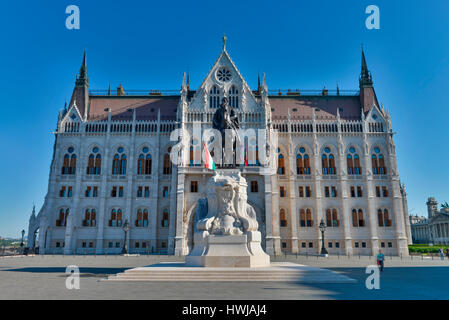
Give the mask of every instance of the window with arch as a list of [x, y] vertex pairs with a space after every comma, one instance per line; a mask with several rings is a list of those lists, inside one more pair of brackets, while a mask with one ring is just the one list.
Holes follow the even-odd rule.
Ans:
[[279, 154], [278, 157], [278, 174], [281, 175], [285, 175], [285, 159], [283, 155], [284, 154]]
[[135, 223], [136, 227], [147, 227], [148, 225], [148, 210], [146, 209], [138, 209], [137, 211], [137, 215]]
[[310, 168], [310, 160], [309, 156], [306, 152], [305, 148], [304, 147], [300, 147], [296, 159], [297, 174], [306, 174], [306, 175], [310, 174], [311, 169]]
[[112, 169], [112, 174], [115, 175], [124, 175], [126, 174], [126, 170], [127, 160], [126, 154], [123, 153], [124, 151], [123, 147], [119, 147], [116, 154], [115, 154], [113, 158]]
[[331, 149], [329, 147], [325, 147], [323, 151], [324, 151], [322, 155], [322, 171], [324, 175], [333, 175], [337, 173], [336, 168], [334, 155], [331, 153]]
[[168, 228], [169, 224], [169, 211], [166, 207], [166, 209], [164, 209], [162, 215], [161, 226], [164, 228]]
[[115, 209], [115, 208], [111, 210], [111, 213], [109, 222], [109, 226], [112, 227], [121, 227], [122, 225], [122, 216], [123, 218], [122, 210], [120, 209]]
[[171, 163], [170, 156], [167, 152], [164, 156], [163, 161], [163, 174], [166, 175], [170, 175], [172, 172], [172, 167]]
[[228, 92], [229, 94], [229, 105], [234, 108], [238, 108], [239, 106], [239, 91], [235, 85], [232, 85]]
[[392, 226], [392, 222], [389, 216], [389, 213], [387, 209], [378, 209], [378, 223], [379, 227], [390, 227]]
[[67, 150], [67, 152], [64, 156], [62, 168], [61, 172], [63, 175], [67, 174], [72, 175], [76, 173], [76, 161], [77, 157], [75, 153], [74, 152], [74, 148], [70, 146]]
[[89, 209], [89, 208], [85, 210], [85, 212], [84, 219], [82, 223], [82, 226], [87, 227], [95, 227], [96, 225], [96, 210], [94, 209]]
[[59, 212], [59, 218], [60, 219], [56, 220], [56, 226], [61, 227], [66, 227], [67, 225], [67, 220], [69, 215], [70, 209], [68, 208], [61, 208]]
[[374, 151], [372, 155], [372, 164], [373, 174], [375, 175], [377, 174], [382, 175], [387, 174], [387, 170], [385, 164], [385, 160], [383, 155], [378, 147], [375, 147], [373, 151]]
[[91, 154], [89, 155], [88, 162], [87, 170], [86, 174], [91, 175], [99, 175], [101, 172], [101, 154], [99, 154], [99, 149], [98, 147], [94, 147]]
[[138, 159], [137, 168], [137, 174], [140, 175], [150, 175], [152, 171], [152, 158], [148, 147], [143, 147]]
[[287, 227], [287, 218], [285, 209], [281, 208], [283, 209], [280, 209], [280, 227]]
[[362, 209], [353, 209], [352, 212], [353, 227], [363, 227], [365, 226], [365, 222], [364, 218], [363, 211]]
[[304, 209], [300, 209], [300, 226], [303, 227], [311, 227], [313, 226], [313, 222], [311, 210], [308, 208]]
[[350, 147], [347, 156], [347, 164], [348, 174], [353, 175], [361, 175], [362, 171], [360, 163], [360, 158], [358, 154], [357, 155], [356, 150], [354, 147]]
[[215, 85], [210, 89], [209, 94], [209, 107], [212, 108], [218, 108], [220, 104], [220, 91], [216, 85]]
[[338, 218], [338, 214], [337, 209], [333, 208], [335, 209], [327, 209], [326, 212], [326, 221], [327, 227], [338, 227], [340, 226], [340, 222]]
[[[201, 148], [198, 140], [197, 139], [193, 139], [189, 151], [189, 166], [201, 166]], [[213, 156], [213, 152], [211, 152], [211, 156]]]

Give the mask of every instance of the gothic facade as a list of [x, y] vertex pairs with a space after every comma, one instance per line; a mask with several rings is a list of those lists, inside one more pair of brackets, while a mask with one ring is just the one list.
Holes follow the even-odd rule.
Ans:
[[[181, 91], [174, 94], [158, 91], [131, 93], [120, 86], [116, 91], [90, 91], [85, 54], [69, 106], [59, 112], [47, 194], [41, 210], [30, 218], [29, 246], [39, 248], [40, 253], [89, 254], [119, 254], [124, 243], [123, 225], [127, 222], [130, 228], [126, 242], [131, 253], [163, 253], [185, 255], [194, 247], [193, 228], [198, 200], [204, 197], [206, 182], [212, 174], [201, 162], [202, 142], [182, 144], [170, 139], [173, 130], [180, 128], [192, 132], [195, 127], [204, 130], [211, 127], [212, 117], [222, 98], [227, 97], [243, 128], [265, 129], [278, 133], [278, 147], [273, 161], [262, 165], [259, 161], [257, 147], [249, 146], [257, 154], [239, 167], [248, 182], [248, 202], [255, 208], [263, 238], [263, 246], [268, 254], [295, 253], [319, 253], [321, 246], [320, 221], [326, 225], [325, 244], [330, 254], [372, 254], [381, 249], [389, 255], [408, 254], [407, 246], [411, 241], [406, 196], [399, 179], [390, 115], [378, 102], [363, 51], [358, 91], [329, 90], [309, 91], [269, 91], [264, 75], [256, 90], [250, 88], [229, 56], [224, 42], [222, 51], [199, 88], [191, 90], [188, 78], [184, 74]], [[181, 161], [175, 165], [169, 157], [176, 145]]]
[[428, 216], [427, 217], [410, 216], [412, 236], [413, 243], [430, 243], [446, 245], [449, 244], [449, 208], [446, 203], [439, 211], [438, 208], [438, 203], [434, 197], [429, 197], [427, 202]]

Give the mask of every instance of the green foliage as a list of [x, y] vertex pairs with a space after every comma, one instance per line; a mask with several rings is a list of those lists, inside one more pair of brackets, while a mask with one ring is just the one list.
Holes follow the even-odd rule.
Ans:
[[438, 245], [430, 246], [427, 244], [412, 244], [414, 245], [409, 245], [409, 252], [412, 253], [419, 253], [423, 254], [430, 253], [438, 253], [440, 248], [442, 248], [444, 252], [449, 246], [442, 245]]

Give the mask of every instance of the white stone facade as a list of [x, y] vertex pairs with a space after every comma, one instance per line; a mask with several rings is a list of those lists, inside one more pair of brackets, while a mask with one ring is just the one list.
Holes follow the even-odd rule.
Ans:
[[[206, 194], [206, 183], [213, 174], [202, 165], [191, 164], [189, 146], [184, 146], [180, 152], [182, 163], [164, 171], [164, 157], [178, 141], [170, 141], [170, 134], [176, 128], [183, 128], [191, 132], [195, 124], [203, 130], [211, 127], [211, 119], [216, 109], [212, 106], [215, 95], [214, 86], [218, 89], [217, 97], [235, 97], [236, 109], [243, 128], [268, 129], [279, 132], [279, 152], [283, 158], [285, 169], [278, 170], [278, 163], [269, 163], [271, 174], [266, 174], [263, 166], [241, 166], [241, 172], [248, 182], [248, 203], [255, 208], [262, 236], [262, 245], [268, 254], [280, 254], [284, 252], [317, 254], [321, 247], [320, 219], [327, 223], [326, 211], [336, 213], [325, 233], [325, 245], [330, 254], [376, 254], [380, 248], [388, 255], [408, 254], [407, 246], [411, 240], [405, 193], [400, 185], [393, 136], [389, 114], [378, 106], [372, 86], [364, 84], [362, 69], [360, 93], [353, 95], [329, 95], [326, 89], [316, 96], [291, 93], [269, 95], [265, 79], [257, 90], [251, 91], [224, 48], [199, 89], [192, 91], [185, 77], [180, 95], [170, 97], [156, 96], [107, 95], [102, 97], [88, 92], [87, 70], [81, 69], [69, 108], [59, 115], [47, 195], [39, 214], [30, 220], [30, 235], [39, 230], [36, 244], [31, 239], [30, 246], [38, 246], [41, 253], [90, 254], [116, 254], [122, 251], [124, 235], [121, 225], [127, 219], [131, 226], [127, 239], [129, 251], [137, 253], [162, 253], [187, 255], [194, 245], [193, 226], [197, 201]], [[141, 154], [151, 154], [151, 174], [138, 174], [138, 159]], [[87, 174], [90, 154], [101, 154], [101, 173]], [[73, 174], [63, 174], [64, 156], [76, 154], [76, 169]], [[349, 174], [347, 154], [358, 155], [361, 170], [360, 174]], [[297, 168], [297, 154], [309, 156], [310, 168], [305, 174]], [[116, 153], [120, 158], [126, 154], [126, 172], [112, 172]], [[323, 154], [333, 155], [336, 172], [323, 170]], [[384, 163], [382, 172], [374, 172], [372, 155], [383, 155]], [[176, 102], [172, 117], [166, 115], [170, 98]], [[120, 209], [123, 222], [110, 222], [114, 208], [117, 218]], [[353, 210], [363, 213], [363, 222], [353, 220]], [[147, 212], [148, 219], [137, 223], [139, 208], [142, 216]], [[60, 211], [69, 209], [67, 219], [60, 219]], [[86, 222], [86, 213], [91, 213], [95, 210], [95, 218]], [[197, 144], [192, 151], [193, 155], [201, 152]], [[229, 74], [224, 78], [217, 75], [218, 70]], [[140, 116], [143, 109], [148, 110], [148, 117]], [[113, 187], [117, 187], [117, 196], [112, 198]], [[307, 218], [307, 211], [311, 214], [311, 223]], [[149, 191], [149, 196], [145, 195], [145, 186]], [[382, 223], [378, 220], [381, 209]], [[166, 104], [157, 108], [156, 103]], [[97, 116], [104, 110], [104, 117]], [[85, 194], [90, 186], [90, 195]], [[72, 194], [68, 197], [69, 186]], [[142, 186], [142, 196], [138, 195]]]

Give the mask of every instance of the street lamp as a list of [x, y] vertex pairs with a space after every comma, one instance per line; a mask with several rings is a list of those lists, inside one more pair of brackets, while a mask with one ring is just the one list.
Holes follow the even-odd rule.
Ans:
[[24, 240], [25, 230], [23, 230], [21, 231], [22, 237], [20, 247], [23, 247], [24, 245]]
[[322, 218], [319, 227], [320, 232], [321, 230], [322, 238], [322, 243], [321, 254], [323, 255], [327, 255], [328, 253], [325, 247], [324, 237], [325, 229], [326, 231], [326, 226], [323, 219]]
[[123, 227], [122, 227], [124, 231], [124, 242], [122, 252], [122, 254], [128, 254], [127, 243], [127, 234], [130, 229], [130, 227], [128, 221], [129, 220], [125, 220]]

